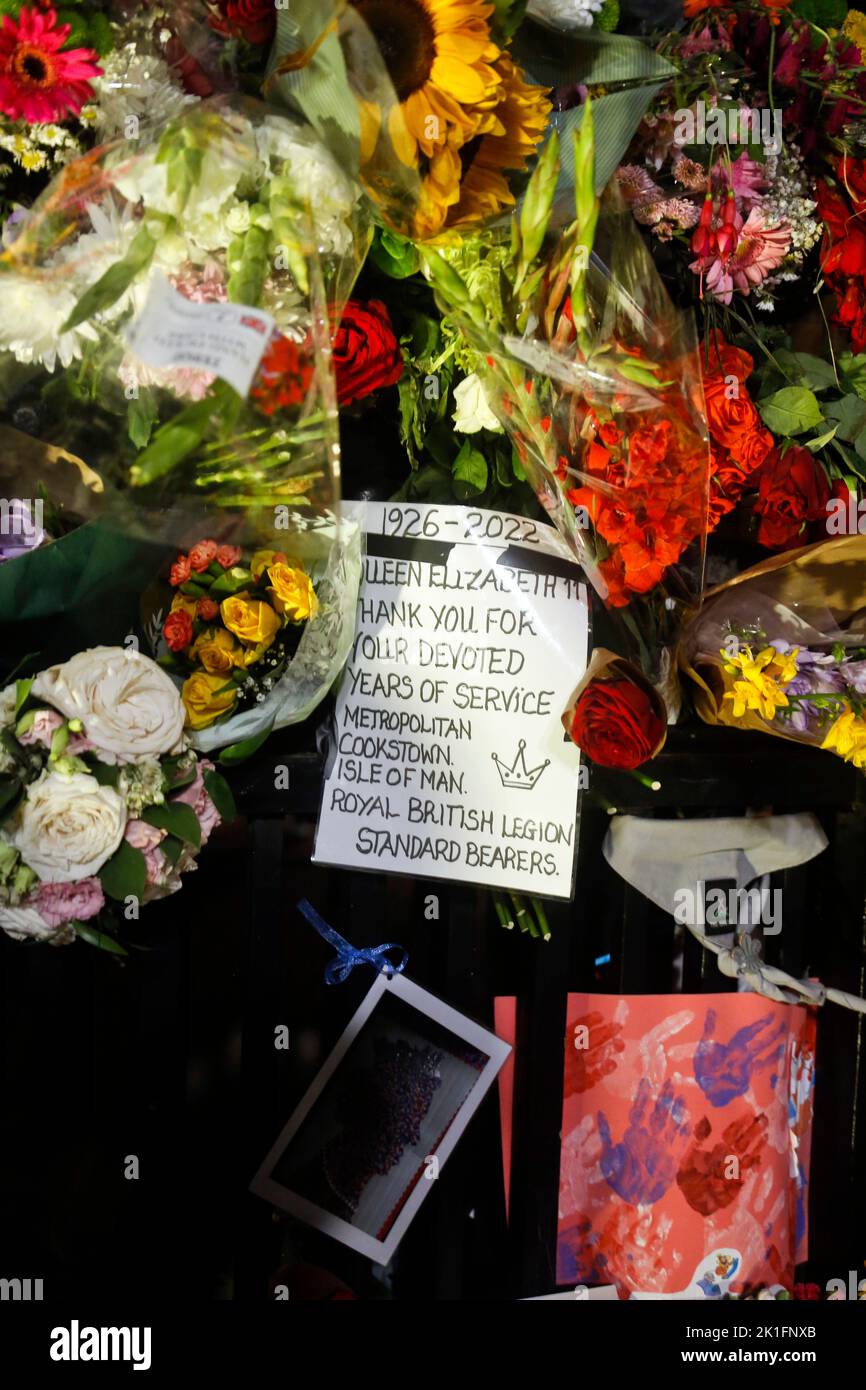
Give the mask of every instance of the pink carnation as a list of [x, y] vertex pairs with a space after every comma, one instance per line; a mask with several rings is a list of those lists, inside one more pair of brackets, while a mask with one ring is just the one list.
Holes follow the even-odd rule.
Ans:
[[212, 762], [203, 759], [197, 764], [195, 780], [180, 793], [172, 798], [172, 802], [188, 805], [194, 811], [201, 825], [202, 843], [206, 843], [212, 832], [222, 821], [204, 786], [203, 777], [204, 772], [215, 768]]
[[102, 886], [97, 877], [89, 877], [73, 883], [40, 883], [29, 900], [45, 921], [55, 929], [71, 921], [86, 921], [99, 913], [105, 902]]
[[124, 837], [129, 844], [143, 854], [146, 866], [148, 885], [160, 884], [164, 873], [165, 859], [158, 847], [167, 834], [166, 830], [154, 827], [139, 819], [133, 819], [127, 822]]

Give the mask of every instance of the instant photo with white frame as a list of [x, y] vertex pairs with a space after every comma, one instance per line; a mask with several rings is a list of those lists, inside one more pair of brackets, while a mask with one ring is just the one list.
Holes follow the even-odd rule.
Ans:
[[251, 1191], [382, 1265], [388, 1262], [511, 1049], [508, 1044], [401, 975], [379, 976], [271, 1149], [251, 1184]]

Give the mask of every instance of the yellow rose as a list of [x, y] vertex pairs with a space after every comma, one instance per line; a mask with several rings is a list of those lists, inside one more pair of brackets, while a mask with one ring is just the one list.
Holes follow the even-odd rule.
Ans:
[[285, 561], [286, 557], [283, 552], [266, 549], [260, 549], [253, 554], [250, 565], [253, 580], [256, 584], [267, 568], [277, 561]]
[[223, 688], [228, 684], [225, 675], [196, 672], [184, 682], [181, 692], [181, 698], [186, 710], [186, 726], [195, 730], [203, 729], [231, 710], [237, 699], [237, 689], [233, 686], [228, 689]]
[[245, 644], [267, 648], [271, 644], [282, 625], [279, 618], [271, 606], [262, 600], [250, 599], [246, 591], [224, 600], [221, 605], [221, 616], [225, 627]]
[[197, 614], [197, 606], [198, 600], [194, 597], [184, 595], [178, 592], [174, 595], [169, 612], [184, 611], [194, 620]]
[[267, 569], [271, 585], [268, 592], [277, 611], [293, 621], [300, 621], [314, 617], [318, 610], [318, 600], [309, 576], [301, 570], [278, 562]]
[[223, 629], [208, 629], [199, 635], [190, 649], [190, 654], [194, 659], [198, 659], [207, 672], [224, 675], [230, 672], [232, 667], [244, 664], [244, 653], [230, 632]]

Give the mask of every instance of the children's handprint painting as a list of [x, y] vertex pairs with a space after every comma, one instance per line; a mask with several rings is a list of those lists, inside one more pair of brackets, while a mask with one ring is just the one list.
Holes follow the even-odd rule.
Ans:
[[[807, 1210], [814, 1068], [815, 1011], [773, 1003], [754, 994], [633, 996], [569, 995], [566, 1029], [557, 1259], [558, 1284], [616, 1284], [623, 1297], [716, 1298], [757, 1285], [793, 1285], [795, 1263], [806, 1258]], [[514, 1001], [497, 1000], [497, 1031], [510, 1041]]]
[[[557, 1262], [559, 1282], [593, 1278], [631, 1292], [682, 1297], [711, 1297], [755, 1283], [792, 1285], [795, 1261], [804, 1258], [815, 1022], [808, 1010], [773, 1003], [753, 994], [731, 993], [717, 996], [569, 996]], [[594, 1034], [605, 1042], [606, 1064], [597, 1068], [568, 1059], [569, 1050], [593, 1055]], [[568, 1084], [576, 1070], [592, 1081], [584, 1090]]]

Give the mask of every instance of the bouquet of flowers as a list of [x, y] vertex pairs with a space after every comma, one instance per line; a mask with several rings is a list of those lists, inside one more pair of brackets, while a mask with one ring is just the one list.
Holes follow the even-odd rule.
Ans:
[[0, 927], [11, 936], [63, 945], [79, 938], [118, 954], [127, 954], [118, 937], [118, 913], [127, 920], [137, 919], [140, 907], [180, 889], [183, 874], [195, 868], [198, 853], [222, 818], [234, 814], [230, 790], [211, 762], [198, 758], [184, 733], [185, 709], [170, 677], [156, 663], [133, 648], [95, 647], [0, 692]]
[[175, 559], [169, 576], [174, 595], [162, 628], [162, 640], [167, 651], [160, 664], [183, 678], [181, 693], [188, 728], [196, 733], [246, 708], [265, 703], [291, 667], [307, 624], [317, 619], [320, 604], [311, 578], [299, 561], [291, 562], [285, 552], [260, 549], [244, 560], [240, 547], [203, 539]]
[[426, 267], [442, 303], [479, 352], [479, 374], [492, 409], [511, 436], [521, 464], [547, 512], [566, 537], [607, 607], [623, 610], [647, 675], [658, 676], [663, 647], [672, 640], [681, 607], [700, 593], [706, 523], [709, 456], [697, 351], [691, 323], [673, 308], [638, 234], [614, 206], [604, 216], [594, 188], [594, 139], [591, 101], [587, 101], [574, 149], [576, 218], [554, 233], [552, 216], [560, 166], [557, 138], [552, 134], [531, 178], [519, 213], [512, 220], [510, 236], [467, 237], [457, 247], [425, 251]]
[[695, 706], [705, 722], [760, 730], [832, 751], [862, 770], [866, 766], [866, 538], [858, 535], [820, 543], [754, 567], [707, 595], [706, 604], [684, 631], [680, 665], [698, 687]]

